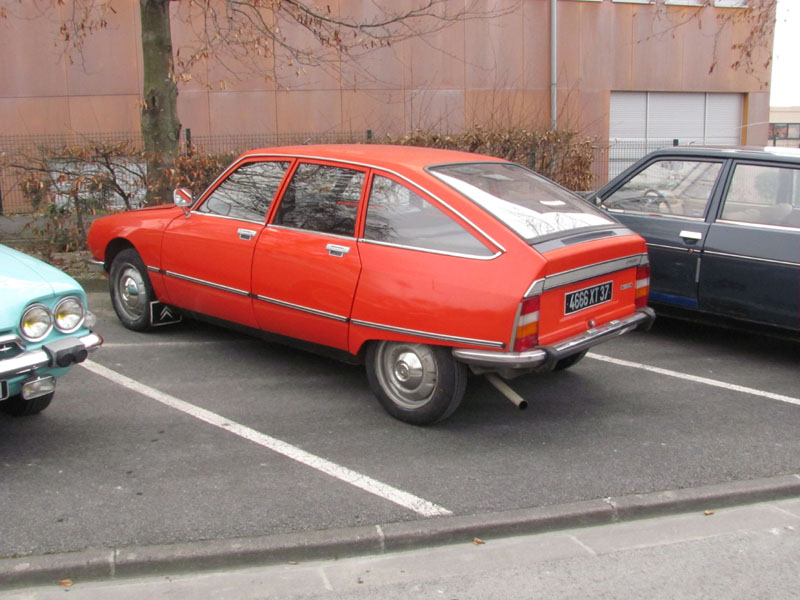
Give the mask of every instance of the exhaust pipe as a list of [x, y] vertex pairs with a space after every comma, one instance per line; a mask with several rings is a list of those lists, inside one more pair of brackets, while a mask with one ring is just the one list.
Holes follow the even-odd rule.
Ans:
[[524, 410], [527, 409], [528, 405], [527, 401], [518, 394], [507, 384], [495, 374], [491, 373], [486, 375], [486, 377], [493, 386], [499, 391], [520, 410]]

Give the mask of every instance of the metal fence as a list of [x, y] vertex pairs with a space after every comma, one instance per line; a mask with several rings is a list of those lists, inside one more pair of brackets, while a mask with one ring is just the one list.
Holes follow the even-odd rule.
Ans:
[[[126, 143], [136, 150], [143, 149], [142, 135], [137, 132], [110, 132], [94, 134], [56, 134], [0, 136], [0, 152], [6, 160], [0, 164], [0, 214], [23, 214], [33, 212], [33, 207], [22, 191], [20, 183], [29, 172], [25, 165], [33, 165], [43, 150], [61, 150], [65, 148]], [[180, 144], [181, 152], [187, 152], [190, 147], [209, 154], [238, 154], [246, 150], [257, 148], [315, 143], [375, 143], [386, 139], [386, 133], [374, 131], [313, 133], [309, 132], [260, 134], [233, 134], [206, 136], [191, 136], [191, 129], [186, 129]], [[596, 189], [649, 151], [672, 145], [674, 140], [626, 141], [612, 141], [608, 144], [596, 144], [592, 166], [592, 188]], [[131, 173], [130, 187], [136, 186], [143, 173]]]

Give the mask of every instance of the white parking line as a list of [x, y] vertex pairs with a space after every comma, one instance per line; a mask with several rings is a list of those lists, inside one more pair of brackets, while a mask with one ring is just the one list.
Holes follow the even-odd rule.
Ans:
[[763, 397], [795, 405], [800, 405], [800, 399], [748, 387], [731, 384], [717, 380], [688, 374], [634, 362], [614, 358], [603, 355], [588, 352], [587, 357], [606, 362], [618, 365], [640, 369], [660, 374], [729, 390]]
[[232, 421], [221, 416], [145, 385], [90, 360], [79, 363], [86, 369], [115, 383], [203, 421], [246, 439], [344, 482], [410, 510], [424, 517], [446, 516], [453, 513], [447, 509], [317, 456], [277, 439]]

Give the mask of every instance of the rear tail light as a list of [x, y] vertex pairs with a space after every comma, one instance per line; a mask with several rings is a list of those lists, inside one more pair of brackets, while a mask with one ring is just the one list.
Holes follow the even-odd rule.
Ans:
[[514, 347], [514, 352], [522, 352], [538, 346], [539, 335], [540, 295], [535, 295], [522, 301], [520, 312], [517, 323]]
[[636, 277], [635, 302], [636, 308], [641, 308], [646, 306], [649, 293], [650, 283], [650, 267], [649, 262], [637, 266]]

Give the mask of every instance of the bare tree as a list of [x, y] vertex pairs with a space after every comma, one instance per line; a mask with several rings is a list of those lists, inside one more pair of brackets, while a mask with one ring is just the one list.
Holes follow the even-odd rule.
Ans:
[[[286, 87], [291, 85], [286, 73], [300, 74], [310, 68], [337, 69], [346, 61], [358, 68], [358, 59], [366, 53], [415, 37], [436, 31], [464, 19], [486, 18], [515, 10], [521, 0], [511, 0], [505, 9], [491, 9], [481, 0], [411, 0], [400, 2], [340, 3], [357, 8], [351, 14], [328, 4], [293, 0], [139, 0], [142, 26], [143, 88], [141, 128], [146, 149], [151, 157], [147, 171], [153, 174], [167, 171], [178, 151], [181, 126], [177, 107], [178, 83], [191, 80], [197, 67], [213, 62], [224, 75], [219, 81], [203, 83], [224, 85], [226, 77], [234, 78], [255, 73]], [[87, 38], [97, 31], [113, 26], [117, 14], [113, 5], [120, 0], [33, 0], [42, 13], [60, 14], [60, 36], [70, 61], [80, 58]], [[173, 48], [171, 16], [184, 22], [195, 38], [185, 47]], [[165, 198], [169, 192], [162, 183], [167, 179], [163, 177], [151, 182], [151, 198]], [[6, 7], [0, 13], [0, 18], [8, 18], [12, 13]]]

